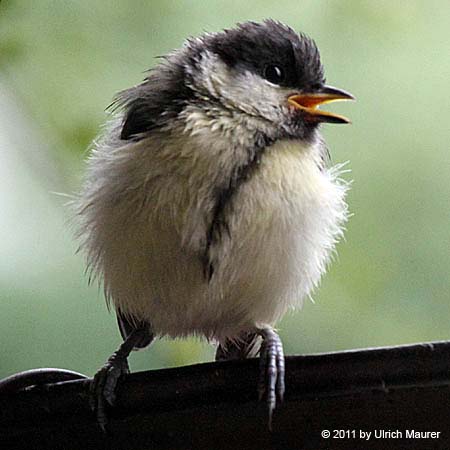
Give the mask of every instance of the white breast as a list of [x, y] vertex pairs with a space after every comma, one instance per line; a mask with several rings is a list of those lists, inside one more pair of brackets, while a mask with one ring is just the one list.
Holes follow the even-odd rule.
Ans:
[[294, 142], [280, 142], [267, 150], [257, 174], [249, 182], [242, 185], [234, 204], [234, 213], [230, 222], [231, 237], [226, 239], [223, 249], [217, 249], [222, 253], [218, 276], [214, 281], [214, 286], [220, 286], [226, 293], [226, 302], [250, 322], [258, 324], [273, 324], [291, 307], [301, 306], [303, 300], [317, 284], [325, 270], [333, 249], [342, 232], [342, 228], [347, 216], [347, 206], [344, 199], [347, 185], [339, 180], [335, 170], [319, 169], [317, 152]]
[[[267, 149], [260, 165], [250, 180], [243, 183], [234, 197], [228, 218], [230, 236], [223, 232], [222, 239], [210, 251], [217, 262], [211, 282], [205, 280], [201, 260], [201, 250], [187, 246], [183, 227], [198, 223], [197, 235], [204, 234], [203, 216], [191, 208], [202, 208], [193, 201], [189, 189], [198, 189], [177, 178], [160, 177], [158, 189], [149, 187], [149, 191], [142, 191], [142, 186], [135, 189], [136, 179], [148, 173], [146, 152], [130, 161], [129, 155], [139, 155], [139, 149], [99, 149], [91, 164], [91, 182], [81, 201], [83, 209], [85, 242], [93, 269], [103, 280], [108, 298], [125, 313], [151, 323], [155, 333], [176, 336], [197, 334], [221, 340], [262, 324], [273, 324], [291, 307], [299, 306], [321, 277], [337, 240], [341, 235], [347, 212], [345, 201], [346, 186], [338, 180], [336, 171], [318, 169], [319, 151], [293, 142], [280, 142]], [[159, 200], [167, 197], [166, 206]], [[110, 183], [115, 174], [116, 183]]]

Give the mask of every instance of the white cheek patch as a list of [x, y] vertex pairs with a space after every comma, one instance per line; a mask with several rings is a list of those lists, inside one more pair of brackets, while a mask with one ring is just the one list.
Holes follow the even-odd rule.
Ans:
[[197, 87], [208, 97], [211, 96], [220, 99], [222, 104], [231, 108], [240, 110], [250, 115], [261, 116], [270, 120], [275, 120], [281, 116], [282, 111], [287, 105], [287, 97], [291, 91], [271, 83], [266, 80], [257, 74], [249, 71], [241, 71], [229, 67], [216, 55], [206, 51], [200, 64], [200, 71], [195, 74]]

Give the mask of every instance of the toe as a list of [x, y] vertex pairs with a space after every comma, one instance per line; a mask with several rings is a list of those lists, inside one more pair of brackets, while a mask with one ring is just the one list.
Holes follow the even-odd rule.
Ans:
[[116, 398], [116, 390], [118, 381], [121, 375], [121, 370], [115, 367], [111, 367], [108, 371], [105, 381], [103, 389], [103, 396], [106, 401], [112, 406], [114, 405]]
[[276, 386], [276, 390], [277, 396], [280, 402], [283, 402], [284, 398], [285, 388], [285, 360], [284, 356], [283, 349], [280, 342], [277, 352], [276, 357], [277, 379]]
[[263, 343], [260, 350], [259, 373], [258, 390], [258, 394], [259, 400], [260, 402], [263, 398], [266, 391], [266, 374], [267, 352], [267, 347], [264, 341]]
[[277, 405], [277, 401], [282, 402], [284, 397], [285, 385], [284, 379], [285, 371], [284, 355], [281, 341], [276, 333], [272, 330], [265, 330], [263, 333], [264, 340], [260, 352], [260, 370], [258, 386], [259, 397], [261, 401], [265, 396], [267, 408], [269, 429], [271, 428], [273, 412]]
[[97, 422], [102, 430], [105, 431], [108, 422], [106, 410], [107, 405], [114, 405], [116, 398], [116, 392], [118, 381], [123, 372], [126, 371], [126, 367], [122, 370], [123, 365], [113, 361], [110, 361], [96, 373], [90, 385], [90, 397], [89, 401], [91, 409], [95, 411], [97, 419]]

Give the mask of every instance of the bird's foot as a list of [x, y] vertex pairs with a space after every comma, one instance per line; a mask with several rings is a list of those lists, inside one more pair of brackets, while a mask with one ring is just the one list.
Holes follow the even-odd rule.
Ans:
[[259, 399], [266, 398], [268, 414], [268, 420], [269, 430], [271, 430], [273, 412], [277, 404], [277, 399], [280, 404], [283, 400], [285, 389], [285, 363], [282, 343], [277, 333], [272, 328], [266, 328], [259, 331], [264, 340], [260, 350], [260, 375], [258, 387]]
[[96, 412], [97, 422], [100, 427], [105, 432], [108, 421], [106, 411], [106, 404], [113, 406], [116, 399], [116, 390], [118, 381], [121, 375], [129, 373], [129, 368], [127, 360], [127, 357], [120, 352], [116, 352], [110, 357], [106, 363], [95, 375], [90, 386], [90, 407]]

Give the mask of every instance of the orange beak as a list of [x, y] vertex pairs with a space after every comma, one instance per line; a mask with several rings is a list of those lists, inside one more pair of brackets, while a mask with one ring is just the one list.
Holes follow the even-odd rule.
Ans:
[[354, 100], [355, 98], [349, 93], [339, 89], [329, 86], [324, 86], [319, 90], [312, 93], [306, 93], [291, 95], [288, 99], [288, 103], [294, 107], [295, 109], [303, 111], [307, 120], [318, 122], [337, 123], [350, 123], [350, 120], [343, 116], [318, 109], [318, 106], [327, 103], [345, 100]]

